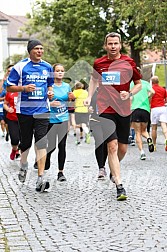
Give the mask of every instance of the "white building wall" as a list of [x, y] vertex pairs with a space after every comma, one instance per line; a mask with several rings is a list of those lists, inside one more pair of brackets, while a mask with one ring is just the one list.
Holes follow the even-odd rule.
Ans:
[[22, 41], [24, 42], [18, 41], [13, 41], [9, 43], [9, 56], [16, 55], [14, 54], [19, 54], [24, 55], [27, 51], [27, 40], [26, 42]]
[[7, 58], [9, 54], [8, 47], [8, 22], [6, 22], [2, 21], [4, 22], [0, 22], [0, 79], [2, 78], [3, 74], [3, 61]]

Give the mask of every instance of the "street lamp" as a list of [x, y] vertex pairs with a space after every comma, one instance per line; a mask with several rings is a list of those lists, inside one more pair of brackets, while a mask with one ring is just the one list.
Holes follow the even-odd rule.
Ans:
[[164, 61], [164, 65], [165, 77], [165, 85], [167, 91], [167, 72], [166, 59], [166, 43], [167, 41], [162, 41], [163, 45], [162, 52]]

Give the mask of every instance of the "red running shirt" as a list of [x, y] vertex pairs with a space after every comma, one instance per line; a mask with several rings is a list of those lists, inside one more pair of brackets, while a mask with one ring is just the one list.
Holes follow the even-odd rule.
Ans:
[[13, 92], [7, 92], [6, 95], [5, 99], [7, 102], [9, 106], [10, 107], [14, 108], [14, 112], [12, 113], [7, 112], [7, 113], [6, 117], [10, 120], [12, 120], [17, 121], [18, 119], [16, 113], [16, 106], [17, 102], [18, 94], [17, 92], [11, 93]]
[[132, 81], [140, 80], [141, 76], [136, 67], [134, 60], [128, 56], [121, 54], [120, 58], [116, 60], [110, 60], [107, 55], [97, 59], [94, 61], [92, 78], [98, 80], [99, 84], [99, 88], [97, 98], [97, 103], [99, 114], [104, 113], [117, 113], [122, 116], [127, 116], [131, 114], [130, 105], [130, 99], [123, 101], [120, 97], [120, 91], [129, 91], [130, 86], [130, 82]]
[[165, 106], [165, 102], [167, 95], [167, 93], [165, 89], [157, 84], [153, 84], [152, 87], [154, 89], [155, 93], [152, 98], [151, 101], [151, 108], [160, 107]]

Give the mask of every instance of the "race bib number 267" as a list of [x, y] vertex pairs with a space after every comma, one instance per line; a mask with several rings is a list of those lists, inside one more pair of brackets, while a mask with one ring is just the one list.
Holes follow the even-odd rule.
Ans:
[[110, 71], [108, 72], [102, 72], [102, 84], [105, 85], [120, 85], [120, 72], [118, 71]]

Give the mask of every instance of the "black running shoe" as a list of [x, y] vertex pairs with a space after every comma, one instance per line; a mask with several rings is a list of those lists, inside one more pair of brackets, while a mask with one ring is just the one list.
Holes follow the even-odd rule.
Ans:
[[147, 140], [149, 152], [154, 152], [154, 146], [153, 142], [151, 138], [148, 138]]
[[120, 201], [126, 200], [127, 198], [126, 192], [122, 185], [123, 184], [120, 184], [116, 186], [117, 190], [117, 200]]
[[140, 160], [146, 160], [146, 156], [144, 152], [142, 155], [141, 153]]
[[61, 182], [66, 181], [66, 179], [63, 173], [61, 172], [59, 172], [58, 175], [57, 180]]
[[16, 152], [16, 157], [15, 155], [16, 159], [20, 158], [21, 154], [20, 156], [20, 153]]

